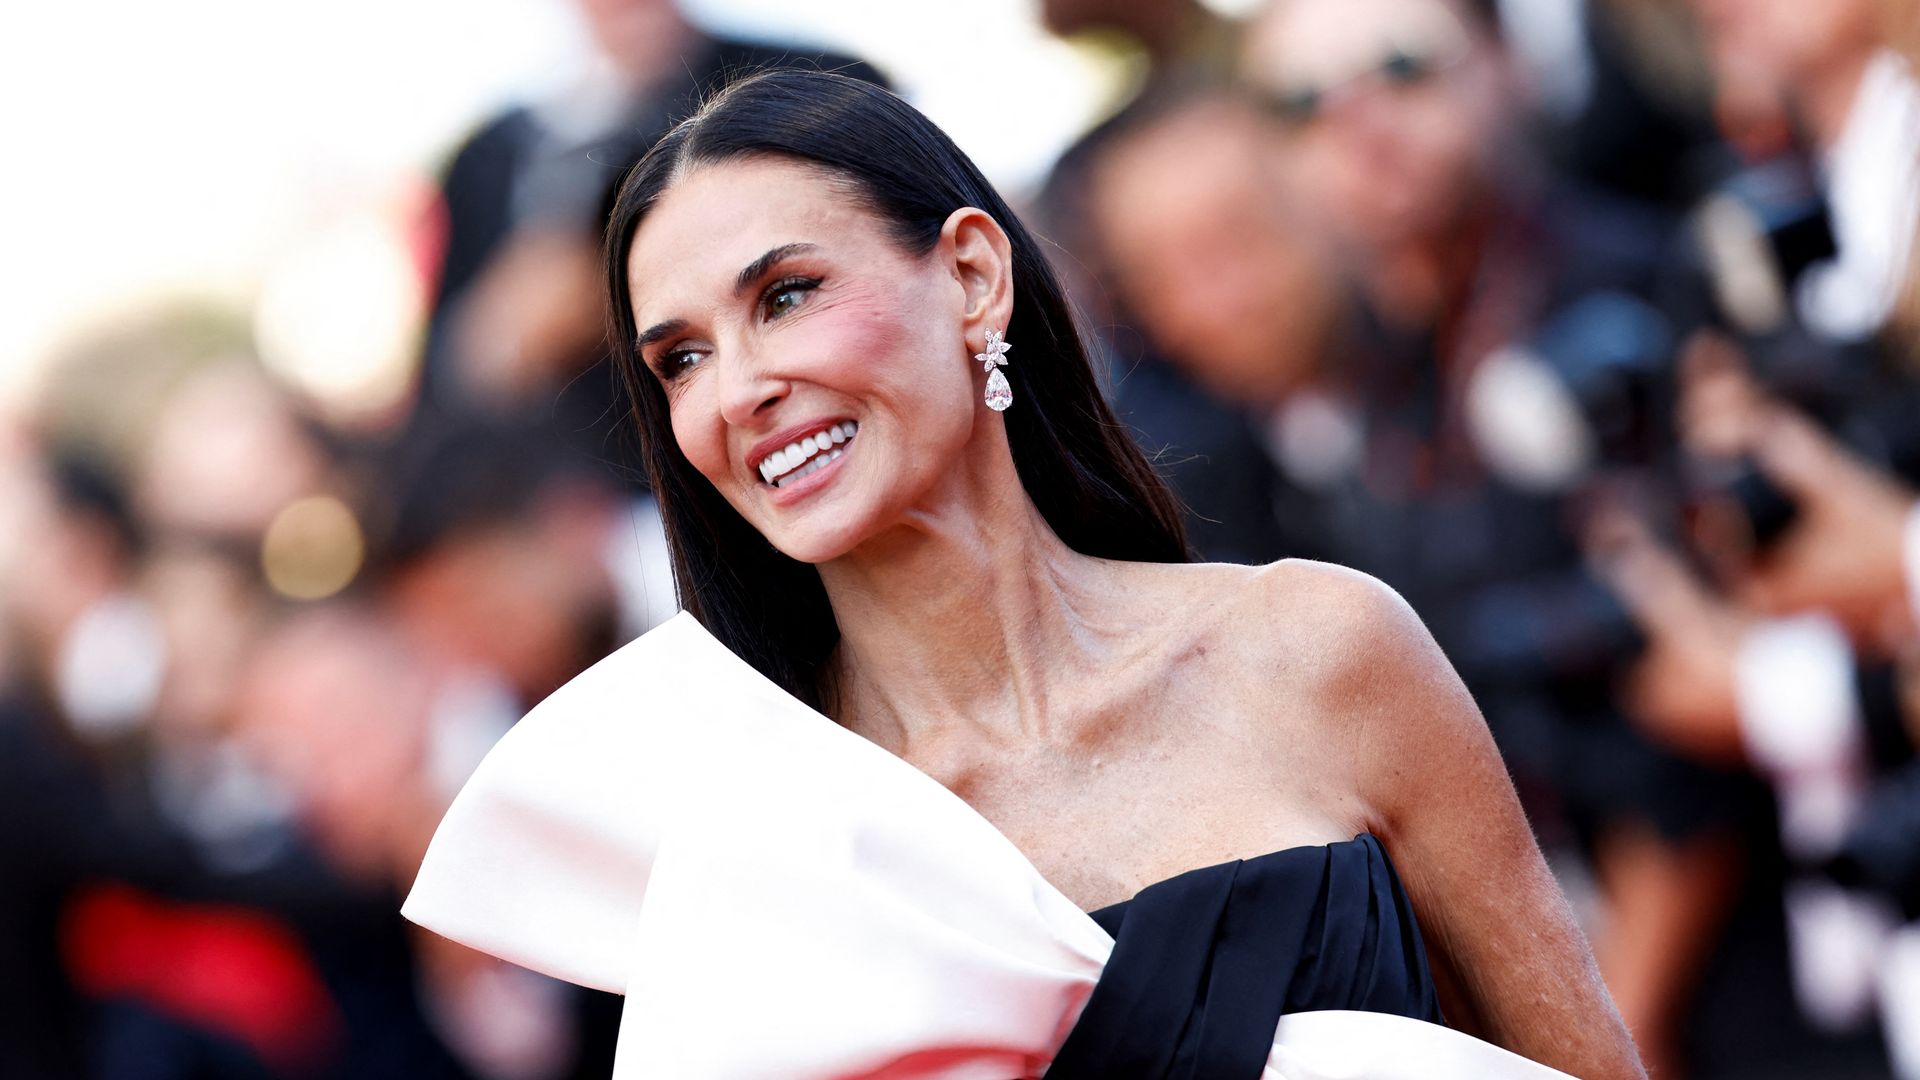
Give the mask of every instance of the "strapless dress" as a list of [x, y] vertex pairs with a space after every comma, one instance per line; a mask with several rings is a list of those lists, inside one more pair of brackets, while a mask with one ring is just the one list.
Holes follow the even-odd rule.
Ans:
[[1415, 914], [1386, 852], [1376, 837], [1363, 833], [1348, 842], [1290, 849], [1189, 871], [1146, 888], [1130, 900], [1092, 912], [1091, 917], [1115, 939], [1115, 946], [1081, 1016], [1048, 1071], [1049, 1080], [1140, 1077], [1199, 1078], [1258, 1077], [1269, 1055], [1275, 1028], [1282, 1014], [1322, 1010], [1359, 1010], [1440, 1023], [1441, 1017]]
[[570, 680], [503, 737], [455, 799], [434, 837], [403, 914], [456, 941], [564, 980], [625, 995], [613, 1080], [1129, 1080], [1564, 1080], [1564, 1075], [1441, 1025], [1416, 921], [1385, 850], [1372, 835], [1197, 869], [1150, 886], [1125, 903], [1086, 914], [1049, 883], [993, 824], [932, 778], [785, 694], [682, 613]]

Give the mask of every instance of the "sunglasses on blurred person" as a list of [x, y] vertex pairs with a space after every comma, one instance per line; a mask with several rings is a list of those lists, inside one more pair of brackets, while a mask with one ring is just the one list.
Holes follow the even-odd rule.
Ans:
[[1456, 20], [1423, 26], [1417, 34], [1402, 33], [1372, 42], [1370, 48], [1333, 50], [1333, 59], [1314, 63], [1315, 71], [1299, 70], [1305, 63], [1273, 80], [1275, 85], [1256, 88], [1256, 97], [1265, 111], [1292, 126], [1306, 126], [1354, 96], [1380, 89], [1401, 93], [1432, 82], [1467, 59], [1473, 46], [1467, 32]]

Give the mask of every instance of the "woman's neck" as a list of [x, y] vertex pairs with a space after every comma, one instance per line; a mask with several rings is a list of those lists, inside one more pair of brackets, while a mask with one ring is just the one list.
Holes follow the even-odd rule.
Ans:
[[983, 476], [962, 477], [934, 503], [909, 515], [902, 525], [819, 568], [840, 629], [841, 641], [829, 665], [835, 710], [842, 722], [902, 756], [934, 756], [951, 740], [1008, 742], [1061, 737], [1053, 725], [1064, 712], [1059, 694], [1066, 680], [1097, 662], [1103, 637], [1098, 628], [1112, 590], [1112, 565], [1075, 552], [1060, 541], [1024, 492], [1009, 459]]

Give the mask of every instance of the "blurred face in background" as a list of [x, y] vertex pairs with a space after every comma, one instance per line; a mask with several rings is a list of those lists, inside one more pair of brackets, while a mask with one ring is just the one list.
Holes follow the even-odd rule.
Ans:
[[1488, 179], [1496, 138], [1507, 122], [1504, 64], [1485, 32], [1445, 0], [1278, 0], [1249, 29], [1242, 73], [1288, 130], [1286, 153], [1308, 200], [1350, 238], [1375, 251], [1443, 236], [1473, 204]]
[[1876, 45], [1882, 26], [1883, 4], [1878, 0], [1694, 0], [1717, 79], [1755, 80], [1778, 91], [1789, 93], [1841, 65], [1854, 64]]
[[679, 51], [689, 31], [674, 0], [575, 0], [587, 30], [600, 52], [630, 78], [642, 82], [675, 72]]
[[431, 693], [423, 674], [426, 666], [391, 629], [363, 611], [323, 607], [299, 613], [266, 634], [250, 657], [238, 695], [235, 731], [252, 759], [296, 798], [302, 819], [336, 867], [358, 880], [377, 881], [395, 867], [397, 847], [410, 839], [398, 825], [413, 805], [428, 752]]
[[1334, 305], [1334, 284], [1316, 238], [1292, 205], [1264, 145], [1272, 139], [1271, 123], [1248, 107], [1218, 100], [1185, 107], [1107, 149], [1095, 171], [1091, 212], [1099, 244], [1129, 310], [1156, 345], [1200, 383], [1228, 401], [1267, 407], [1312, 376]]
[[190, 378], [161, 405], [156, 430], [138, 470], [136, 494], [142, 516], [159, 529], [232, 538], [253, 544], [285, 505], [319, 488], [327, 467], [325, 455], [311, 432], [302, 427], [287, 396], [252, 364], [240, 360], [206, 369]]
[[235, 562], [230, 556], [189, 548], [157, 551], [142, 569], [140, 591], [157, 616], [165, 643], [166, 671], [155, 706], [154, 727], [164, 736], [214, 736], [231, 718], [232, 700], [249, 650], [261, 628], [267, 600], [254, 568]]
[[602, 554], [616, 508], [610, 495], [593, 482], [555, 481], [512, 518], [468, 525], [452, 530], [393, 576], [387, 599], [437, 660], [487, 669], [505, 680], [526, 702], [538, 701], [593, 660], [606, 645], [601, 639], [613, 621], [614, 591]]

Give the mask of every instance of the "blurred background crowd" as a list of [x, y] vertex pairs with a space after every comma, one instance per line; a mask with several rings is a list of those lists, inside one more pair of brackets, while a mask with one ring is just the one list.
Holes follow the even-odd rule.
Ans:
[[[583, 1079], [607, 1075], [619, 1001], [550, 982], [406, 927], [397, 907], [446, 803], [494, 740], [547, 691], [676, 609], [657, 521], [602, 345], [599, 228], [622, 170], [729, 74], [783, 63], [823, 67], [898, 87], [956, 133], [1049, 241], [1095, 341], [1112, 399], [1184, 500], [1198, 555], [1221, 561], [1327, 558], [1379, 575], [1414, 604], [1476, 694], [1655, 1078], [1920, 1077], [1920, 209], [1920, 0], [1047, 0], [991, 5], [992, 33], [927, 4], [897, 48], [874, 49], [831, 13], [767, 28], [663, 0], [539, 0], [579, 27], [583, 48], [563, 79], [446, 124], [414, 172], [340, 196], [332, 227], [251, 288], [108, 312], [69, 329], [0, 405], [0, 1077]], [[1024, 116], [1053, 118], [1034, 153], [995, 153]], [[129, 160], [130, 187], [98, 216], [153, 215]]]

